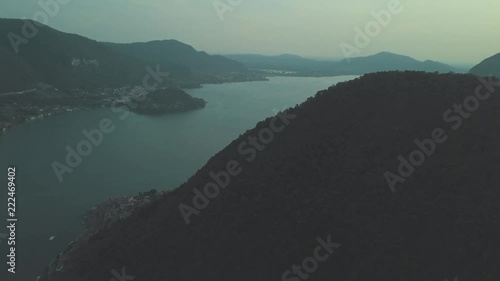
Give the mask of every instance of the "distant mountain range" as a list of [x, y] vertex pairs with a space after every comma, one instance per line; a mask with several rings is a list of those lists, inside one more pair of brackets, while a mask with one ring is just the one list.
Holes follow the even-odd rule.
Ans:
[[335, 62], [333, 61], [324, 61], [309, 59], [294, 55], [265, 56], [259, 55], [225, 55], [229, 58], [242, 63], [249, 68], [258, 69], [269, 69], [296, 72], [297, 76], [344, 75], [359, 75], [372, 72], [396, 70], [402, 71], [409, 70], [433, 72], [460, 72], [458, 69], [450, 65], [430, 60], [420, 61], [410, 57], [387, 52], [382, 52], [374, 55], [363, 57], [358, 57]]
[[284, 54], [285, 55], [270, 56], [251, 54], [238, 54], [234, 55], [225, 55], [226, 57], [239, 62], [249, 68], [255, 69], [278, 70], [313, 73], [315, 71], [332, 71], [332, 62], [321, 61], [304, 58], [296, 55]]
[[[172, 75], [166, 83], [182, 82], [187, 83], [201, 83], [220, 82], [220, 77], [213, 76], [228, 73], [235, 73], [244, 74], [248, 72], [242, 64], [221, 56], [213, 56], [203, 52], [199, 52], [189, 45], [174, 40], [156, 41], [144, 43], [118, 44], [98, 42], [78, 35], [61, 32], [33, 21], [26, 21], [29, 25], [33, 26], [39, 31], [30, 39], [24, 38], [27, 42], [19, 44], [17, 55], [8, 36], [0, 36], [0, 73], [1, 77], [0, 92], [19, 91], [33, 88], [40, 83], [48, 84], [66, 90], [78, 88], [89, 89], [135, 85], [142, 85], [142, 80], [148, 73], [145, 67], [149, 66], [155, 70], [158, 64], [162, 72], [168, 72]], [[22, 31], [25, 21], [14, 19], [0, 19], [0, 34], [16, 34], [22, 37]], [[243, 81], [247, 78], [240, 75], [236, 78]]]
[[[250, 55], [210, 55], [205, 52], [196, 50], [190, 45], [174, 40], [169, 40], [121, 44], [95, 41], [78, 35], [65, 33], [33, 21], [26, 21], [15, 19], [0, 19], [0, 34], [9, 35], [0, 37], [0, 72], [1, 78], [0, 93], [21, 91], [36, 88], [41, 82], [64, 90], [81, 89], [115, 88], [125, 86], [141, 85], [144, 77], [148, 74], [145, 67], [149, 66], [155, 70], [157, 65], [162, 72], [168, 72], [169, 76], [161, 85], [168, 86], [196, 87], [204, 83], [215, 83], [262, 80], [272, 70], [285, 71], [285, 75], [304, 76], [360, 75], [372, 72], [396, 70], [411, 70], [433, 72], [462, 72], [453, 66], [430, 60], [420, 61], [410, 57], [386, 52], [364, 57], [359, 57], [337, 61], [321, 61], [288, 54], [276, 56]], [[491, 74], [500, 75], [500, 53], [486, 60], [472, 69], [471, 73], [486, 75]], [[21, 36], [23, 28], [27, 23], [38, 30], [31, 39], [16, 39], [24, 41], [18, 47], [20, 52], [16, 53], [11, 43], [13, 33]]]
[[472, 68], [470, 71], [470, 73], [478, 75], [485, 76], [493, 75], [499, 77], [500, 77], [500, 53], [497, 54], [484, 60], [480, 63]]
[[398, 71], [412, 70], [416, 71], [439, 72], [444, 73], [452, 71], [457, 72], [458, 70], [453, 66], [435, 61], [428, 60], [424, 61], [420, 61], [408, 56], [400, 55], [388, 52], [382, 52], [371, 56], [350, 58], [352, 59], [343, 59], [337, 66], [341, 71], [343, 71], [354, 74], [362, 74], [372, 72], [400, 70]]

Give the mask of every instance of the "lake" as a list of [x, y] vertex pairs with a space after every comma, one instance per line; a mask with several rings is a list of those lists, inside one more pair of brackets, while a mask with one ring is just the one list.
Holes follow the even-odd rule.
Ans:
[[[182, 113], [159, 116], [144, 116], [131, 113], [122, 121], [120, 113], [115, 113], [108, 109], [69, 112], [29, 123], [9, 131], [0, 137], [0, 160], [2, 189], [0, 200], [6, 203], [7, 189], [7, 167], [16, 166], [16, 208], [18, 221], [16, 227], [17, 264], [15, 277], [10, 274], [9, 280], [32, 281], [49, 262], [83, 231], [79, 216], [94, 205], [110, 198], [135, 194], [152, 189], [163, 190], [175, 188], [185, 181], [214, 155], [242, 133], [252, 128], [260, 121], [284, 109], [301, 103], [319, 91], [339, 82], [353, 79], [358, 76], [339, 76], [315, 78], [289, 77], [273, 77], [268, 81], [238, 83], [215, 85], [206, 85], [202, 88], [186, 90], [193, 96], [205, 99], [208, 103], [204, 109]], [[51, 166], [54, 161], [65, 163], [66, 147], [75, 148], [80, 141], [86, 140], [81, 130], [99, 129], [99, 121], [109, 117], [116, 129], [111, 133], [105, 134], [102, 143], [94, 148], [71, 173], [65, 173], [59, 181]], [[6, 232], [7, 205], [2, 203], [0, 234]], [[0, 263], [6, 264], [7, 244], [4, 238], [0, 243]], [[7, 275], [6, 270], [1, 270], [0, 276]]]

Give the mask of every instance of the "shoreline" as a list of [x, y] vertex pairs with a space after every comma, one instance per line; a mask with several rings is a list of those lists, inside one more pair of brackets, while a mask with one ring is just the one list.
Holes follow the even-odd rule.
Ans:
[[47, 113], [42, 115], [34, 116], [29, 117], [29, 119], [22, 121], [19, 122], [0, 129], [0, 137], [5, 134], [12, 130], [23, 126], [29, 123], [46, 119], [50, 118], [54, 116], [63, 114], [75, 111], [79, 111], [92, 110], [102, 108], [107, 108], [108, 106], [109, 105], [105, 105], [101, 106], [91, 107], [73, 108], [54, 112]]
[[[113, 101], [109, 100], [104, 99], [98, 100], [99, 104], [95, 106], [80, 106], [76, 105], [63, 107], [58, 105], [50, 105], [57, 108], [52, 111], [46, 108], [41, 111], [37, 112], [41, 114], [35, 114], [27, 115], [23, 121], [16, 120], [9, 122], [0, 120], [0, 137], [8, 132], [13, 129], [18, 128], [30, 122], [52, 117], [52, 116], [60, 114], [74, 111], [89, 110], [101, 108], [111, 107]], [[253, 82], [258, 82], [269, 81], [268, 77], [264, 77], [261, 79], [251, 79], [231, 81], [215, 81], [203, 83], [196, 84], [196, 87], [192, 86], [195, 84], [190, 84], [183, 87], [179, 87], [182, 91], [187, 90], [203, 88], [206, 85], [219, 85], [232, 83]], [[112, 91], [119, 91], [124, 89], [126, 87], [121, 87], [123, 88], [112, 89]], [[36, 92], [43, 89], [33, 89], [35, 90], [30, 90], [30, 92]], [[118, 100], [123, 97], [115, 97], [114, 100]], [[100, 95], [105, 95], [101, 91]], [[1, 98], [3, 94], [0, 94], [0, 98]], [[58, 91], [56, 88], [54, 92]], [[111, 97], [107, 99], [114, 99]], [[85, 97], [80, 97], [83, 98], [85, 101]], [[100, 94], [94, 94], [95, 96]]]
[[41, 281], [50, 279], [51, 275], [56, 272], [63, 272], [69, 265], [67, 263], [72, 252], [77, 249], [83, 243], [95, 239], [99, 239], [99, 232], [113, 224], [129, 217], [138, 209], [159, 200], [170, 191], [158, 191], [153, 189], [146, 192], [142, 192], [136, 195], [112, 198], [93, 206], [81, 215], [81, 221], [85, 228], [82, 234], [68, 244], [68, 246], [64, 249], [44, 268], [42, 273], [38, 275], [37, 280]]
[[[72, 108], [67, 108], [64, 110], [53, 112], [48, 113], [41, 116], [30, 117], [31, 119], [23, 121], [14, 125], [11, 125], [6, 127], [0, 128], [0, 137], [6, 133], [13, 129], [18, 128], [30, 122], [35, 121], [42, 120], [57, 115], [73, 111], [90, 110], [94, 109], [110, 107], [111, 103], [98, 106], [90, 107], [80, 107], [76, 106]], [[263, 76], [263, 79], [252, 79], [241, 81], [232, 81], [200, 83], [198, 87], [183, 87], [179, 89], [186, 90], [200, 89], [205, 86], [210, 85], [218, 85], [238, 83], [253, 82], [267, 82], [271, 80], [269, 79], [274, 77], [293, 78], [323, 78], [330, 77], [353, 76], [361, 76], [359, 75], [347, 75], [309, 76], [278, 75], [269, 75]]]

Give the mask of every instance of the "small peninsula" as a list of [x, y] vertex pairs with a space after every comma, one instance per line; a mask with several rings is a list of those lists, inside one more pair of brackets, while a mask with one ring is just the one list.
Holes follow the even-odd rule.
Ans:
[[132, 106], [129, 106], [130, 111], [140, 114], [157, 115], [161, 114], [186, 111], [204, 108], [207, 102], [200, 98], [194, 98], [184, 91], [178, 88], [171, 87], [157, 90], [148, 93], [136, 99], [136, 103]]

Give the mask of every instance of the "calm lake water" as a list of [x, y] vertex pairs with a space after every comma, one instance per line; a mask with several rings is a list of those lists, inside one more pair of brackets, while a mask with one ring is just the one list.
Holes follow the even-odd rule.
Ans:
[[[5, 270], [7, 247], [5, 239], [0, 242], [0, 261], [3, 265], [0, 274], [1, 280], [33, 280], [49, 262], [83, 231], [79, 216], [94, 205], [109, 198], [135, 194], [152, 189], [173, 189], [185, 181], [211, 157], [244, 132], [265, 118], [274, 115], [276, 111], [299, 104], [317, 92], [339, 82], [353, 79], [357, 76], [341, 76], [337, 77], [305, 78], [274, 77], [266, 82], [251, 82], [216, 85], [207, 85], [202, 89], [187, 90], [191, 95], [205, 99], [208, 103], [205, 109], [183, 113], [160, 116], [144, 116], [131, 114], [123, 120], [119, 118], [121, 114], [105, 109], [71, 112], [32, 122], [10, 131], [0, 137], [0, 181], [4, 186], [0, 194], [0, 202], [7, 202], [7, 167], [14, 165], [17, 169], [16, 209], [17, 213], [17, 263], [15, 276], [7, 275]], [[103, 118], [111, 119], [116, 128], [112, 133], [104, 135], [103, 142], [92, 151], [73, 172], [64, 174], [62, 183], [58, 180], [51, 166], [54, 161], [65, 163], [66, 146], [74, 147], [85, 138], [81, 131], [96, 129]], [[2, 203], [0, 213], [0, 234], [5, 232], [7, 205]], [[50, 242], [50, 236], [57, 236]]]

